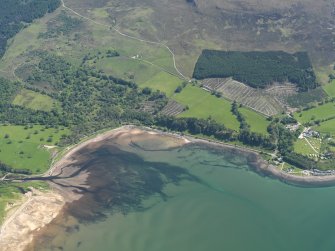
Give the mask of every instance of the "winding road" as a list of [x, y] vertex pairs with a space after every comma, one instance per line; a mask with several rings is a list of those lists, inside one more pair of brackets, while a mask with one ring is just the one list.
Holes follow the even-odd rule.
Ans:
[[165, 44], [160, 42], [152, 41], [147, 40], [128, 35], [129, 34], [122, 33], [120, 30], [113, 26], [96, 21], [88, 17], [84, 16], [72, 9], [66, 6], [64, 0], [61, 0], [63, 8], [68, 10], [76, 15], [80, 17], [96, 24], [99, 25], [106, 27], [113, 30], [119, 34], [120, 35], [127, 38], [135, 40], [141, 42], [145, 43], [152, 44], [164, 47], [169, 51], [172, 56], [174, 67], [174, 68], [181, 78], [185, 80], [189, 80], [189, 78], [182, 74], [180, 70], [178, 68], [176, 62], [176, 57], [172, 49]]

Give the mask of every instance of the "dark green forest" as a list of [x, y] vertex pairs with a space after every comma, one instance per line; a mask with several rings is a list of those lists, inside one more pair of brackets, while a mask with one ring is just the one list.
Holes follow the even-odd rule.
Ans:
[[11, 38], [23, 28], [34, 20], [43, 16], [47, 13], [55, 10], [60, 4], [60, 0], [0, 0], [0, 6], [1, 4], [0, 13], [0, 57], [2, 57], [5, 52], [7, 44], [7, 41]]
[[306, 91], [317, 87], [316, 78], [308, 54], [305, 52], [299, 52], [292, 54], [280, 51], [256, 52], [225, 51], [207, 50], [203, 50], [203, 51], [196, 64], [193, 75], [194, 78], [199, 80], [207, 78], [221, 78], [232, 77], [236, 80], [255, 88], [263, 88], [275, 82], [283, 82], [288, 81], [298, 86], [301, 91]]
[[13, 96], [18, 90], [19, 88], [19, 84], [17, 83], [13, 83], [3, 78], [0, 78], [0, 105], [2, 105], [10, 103]]

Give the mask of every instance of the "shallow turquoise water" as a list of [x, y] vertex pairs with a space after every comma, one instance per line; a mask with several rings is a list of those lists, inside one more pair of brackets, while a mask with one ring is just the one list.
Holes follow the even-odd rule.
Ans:
[[[261, 176], [250, 170], [246, 157], [223, 149], [214, 148], [206, 145], [191, 145], [183, 148], [166, 151], [144, 151], [137, 147], [124, 147], [123, 150], [132, 152], [148, 163], [164, 162], [184, 169], [199, 180], [181, 180], [179, 184], [168, 183], [164, 188], [165, 198], [157, 194], [143, 198], [144, 210], [132, 210], [124, 214], [117, 212], [108, 214], [107, 218], [94, 223], [80, 222], [77, 231], [61, 232], [52, 240], [48, 239], [43, 245], [43, 250], [50, 250], [56, 247], [61, 247], [65, 250], [102, 251], [108, 250], [125, 251], [198, 251], [212, 250], [257, 251], [261, 250], [274, 251], [299, 251], [327, 251], [335, 250], [335, 188], [305, 188], [288, 185], [276, 180]], [[100, 155], [100, 161], [105, 159]]]

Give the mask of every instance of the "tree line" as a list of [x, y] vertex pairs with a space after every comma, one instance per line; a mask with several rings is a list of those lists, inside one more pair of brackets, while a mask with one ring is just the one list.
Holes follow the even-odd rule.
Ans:
[[169, 116], [161, 115], [155, 118], [155, 125], [157, 126], [166, 128], [170, 130], [181, 132], [186, 132], [194, 135], [198, 135], [200, 134], [211, 137], [212, 136], [216, 139], [222, 141], [234, 142], [239, 141], [247, 145], [252, 146], [261, 147], [268, 150], [273, 150], [275, 146], [273, 144], [270, 139], [270, 138], [258, 133], [252, 132], [249, 130], [242, 130], [238, 132], [234, 130], [227, 128], [222, 124], [217, 123], [216, 121], [210, 118], [208, 119], [186, 118], [177, 118]]
[[28, 175], [32, 174], [30, 170], [26, 169], [20, 169], [12, 168], [12, 167], [1, 162], [0, 163], [0, 171], [9, 173], [22, 174]]

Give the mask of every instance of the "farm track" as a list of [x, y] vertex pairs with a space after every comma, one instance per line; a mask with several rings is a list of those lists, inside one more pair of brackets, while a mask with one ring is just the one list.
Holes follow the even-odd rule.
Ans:
[[[109, 25], [107, 24], [101, 23], [90, 18], [82, 15], [74, 10], [66, 6], [64, 0], [61, 0], [63, 8], [68, 10], [78, 16], [89, 21], [98, 25], [106, 27], [113, 30], [119, 34], [120, 35], [127, 38], [141, 42], [155, 45], [161, 46], [167, 49], [172, 56], [174, 67], [174, 68], [179, 75], [182, 79], [186, 80], [190, 79], [188, 77], [184, 76], [178, 68], [176, 62], [176, 57], [174, 53], [171, 48], [164, 43], [153, 41], [151, 41], [139, 38], [123, 33], [118, 29], [114, 26]], [[150, 62], [150, 64], [154, 64], [152, 63]]]

